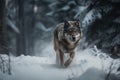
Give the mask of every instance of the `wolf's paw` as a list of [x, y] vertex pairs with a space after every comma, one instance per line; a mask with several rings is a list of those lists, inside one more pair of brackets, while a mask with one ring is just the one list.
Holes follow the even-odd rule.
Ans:
[[69, 66], [72, 61], [71, 57], [70, 59], [67, 60], [64, 65], [66, 68]]
[[65, 69], [66, 68], [70, 65], [70, 62], [66, 62], [64, 65]]
[[68, 64], [64, 64], [64, 67], [67, 68], [68, 66]]

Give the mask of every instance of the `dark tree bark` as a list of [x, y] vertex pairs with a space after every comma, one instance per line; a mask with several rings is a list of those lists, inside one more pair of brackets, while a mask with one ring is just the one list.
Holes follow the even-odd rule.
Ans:
[[[29, 12], [25, 10], [24, 10], [24, 14], [25, 14], [24, 18], [26, 19], [24, 19], [25, 25], [25, 38], [26, 44], [25, 42], [26, 48], [26, 54], [29, 55], [35, 55], [33, 54], [34, 50], [33, 51], [34, 47], [34, 36], [33, 38], [34, 34], [34, 30], [35, 18], [34, 10], [35, 2], [34, 0], [30, 0], [32, 1], [32, 7], [30, 7], [29, 6], [27, 3], [29, 2], [25, 1], [27, 2], [24, 2], [24, 9], [25, 9], [27, 8], [25, 7], [29, 7], [29, 8], [28, 9], [30, 12]], [[29, 13], [29, 14], [28, 15], [28, 13]], [[26, 16], [26, 14], [27, 14], [27, 15]]]
[[[9, 53], [10, 49], [9, 51], [8, 37], [8, 33], [6, 21], [6, 7], [5, 3], [6, 5], [6, 0], [0, 0], [0, 54], [7, 54], [8, 56], [8, 67], [7, 65], [8, 69], [8, 73], [11, 74], [10, 60], [10, 56]], [[4, 64], [5, 60], [3, 58], [2, 62], [3, 60], [3, 73], [5, 73], [5, 65]], [[2, 60], [2, 57], [1, 58]]]
[[24, 19], [24, 6], [23, 8], [24, 4], [24, 0], [18, 0], [18, 20], [17, 24], [20, 31], [21, 32], [17, 34], [17, 42], [16, 40], [17, 44], [16, 42], [17, 46], [17, 54], [16, 52], [17, 56], [20, 56], [22, 54], [26, 55], [26, 51], [25, 44], [26, 43], [25, 40], [25, 32]]
[[33, 54], [34, 50], [34, 32], [35, 18], [34, 9], [35, 5], [35, 1], [33, 0], [31, 1], [33, 2], [32, 9], [32, 14], [31, 25], [29, 29], [28, 27], [28, 42], [29, 40], [28, 47], [29, 51], [27, 52], [31, 55], [35, 55]]
[[8, 40], [7, 26], [6, 23], [6, 7], [5, 9], [6, 5], [5, 7], [6, 0], [0, 0], [0, 53], [5, 54], [9, 54]]

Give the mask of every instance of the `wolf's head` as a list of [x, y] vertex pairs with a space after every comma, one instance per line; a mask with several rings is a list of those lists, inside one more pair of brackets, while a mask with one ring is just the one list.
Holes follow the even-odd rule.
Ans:
[[79, 21], [65, 21], [64, 24], [64, 35], [66, 40], [70, 42], [75, 42], [79, 40], [81, 36], [81, 32], [80, 25]]

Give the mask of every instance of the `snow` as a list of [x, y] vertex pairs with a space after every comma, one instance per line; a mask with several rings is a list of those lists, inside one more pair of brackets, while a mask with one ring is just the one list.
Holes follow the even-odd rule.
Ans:
[[[89, 69], [80, 76], [80, 77], [74, 79], [77, 80], [104, 80], [104, 73], [101, 71], [95, 68], [91, 68]], [[100, 77], [100, 75], [101, 75], [101, 76]]]
[[[56, 67], [55, 58], [55, 53], [51, 46], [49, 46], [45, 48], [46, 49], [42, 51], [42, 57], [34, 56], [26, 56], [22, 55], [19, 57], [15, 57], [11, 56], [11, 63], [12, 71], [12, 75], [4, 74], [0, 72], [0, 80], [104, 80], [107, 72], [108, 72], [109, 68], [110, 65], [113, 60], [105, 54], [98, 50], [97, 49], [96, 47], [87, 49], [83, 51], [77, 51], [76, 55], [71, 65], [67, 68], [61, 68], [57, 66]], [[117, 60], [117, 61], [116, 68], [120, 62], [120, 60]], [[48, 54], [48, 55], [46, 54], [47, 52]], [[67, 54], [66, 58], [68, 56]], [[51, 48], [51, 52], [50, 50]]]
[[98, 10], [94, 9], [92, 9], [92, 10], [88, 12], [84, 19], [82, 23], [88, 25], [89, 25], [95, 21], [96, 19], [100, 19], [102, 17]]

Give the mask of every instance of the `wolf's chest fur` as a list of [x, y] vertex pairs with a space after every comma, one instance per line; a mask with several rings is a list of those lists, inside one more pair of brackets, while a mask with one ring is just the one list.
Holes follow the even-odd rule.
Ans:
[[68, 53], [74, 51], [77, 46], [79, 42], [77, 41], [78, 42], [69, 43], [65, 40], [64, 39], [59, 42], [60, 46], [60, 48], [64, 53]]

